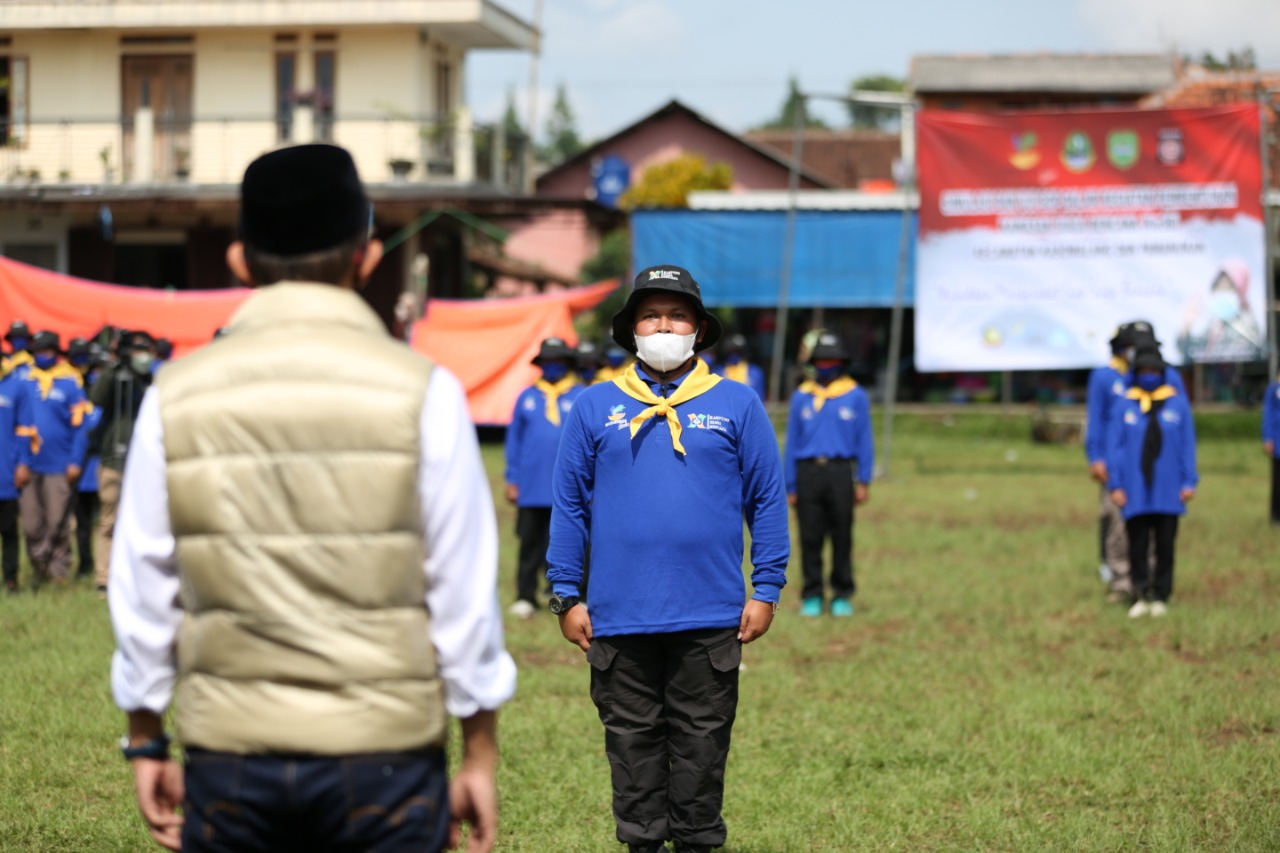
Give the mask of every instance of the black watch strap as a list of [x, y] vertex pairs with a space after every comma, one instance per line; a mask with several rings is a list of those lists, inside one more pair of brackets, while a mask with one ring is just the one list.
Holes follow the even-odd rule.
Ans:
[[135, 745], [130, 745], [130, 739], [127, 735], [121, 738], [120, 745], [122, 754], [126, 760], [132, 760], [136, 758], [144, 758], [156, 760], [167, 760], [170, 756], [170, 739], [168, 735], [162, 733], [160, 736]]
[[566, 612], [573, 607], [579, 604], [580, 600], [578, 596], [561, 596], [557, 594], [552, 594], [549, 599], [549, 609], [553, 614], [560, 615]]

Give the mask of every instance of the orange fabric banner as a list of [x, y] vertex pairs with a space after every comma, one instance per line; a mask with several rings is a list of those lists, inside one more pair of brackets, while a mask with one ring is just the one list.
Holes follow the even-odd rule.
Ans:
[[216, 330], [225, 324], [251, 291], [244, 288], [203, 291], [168, 291], [93, 282], [26, 265], [6, 258], [0, 259], [0, 335], [13, 320], [24, 320], [33, 332], [47, 330], [59, 333], [64, 347], [74, 336], [91, 337], [106, 325], [132, 330], [144, 330], [157, 337], [165, 337], [173, 341], [175, 358], [209, 343]]
[[617, 279], [544, 296], [492, 301], [429, 300], [425, 318], [414, 325], [410, 345], [456, 375], [467, 393], [473, 423], [489, 425], [508, 425], [518, 394], [538, 379], [540, 372], [531, 363], [543, 338], [557, 336], [576, 346], [577, 336], [572, 323], [573, 316], [596, 306], [617, 288]]

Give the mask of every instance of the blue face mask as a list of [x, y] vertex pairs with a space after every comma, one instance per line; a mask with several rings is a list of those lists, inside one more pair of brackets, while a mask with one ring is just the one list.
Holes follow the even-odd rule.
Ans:
[[589, 383], [593, 381], [597, 373], [597, 369], [594, 367], [583, 367], [578, 370], [579, 375], [583, 382]]
[[739, 353], [731, 353], [726, 356], [725, 360], [726, 364], [735, 365], [742, 361], [742, 355]]
[[548, 381], [554, 383], [559, 381], [567, 375], [568, 369], [566, 365], [562, 364], [549, 363], [542, 366], [543, 377]]
[[34, 361], [37, 367], [41, 369], [48, 369], [54, 366], [57, 361], [57, 356], [53, 354], [42, 353], [34, 356]]
[[15, 337], [10, 339], [10, 343], [13, 351], [16, 352], [28, 350], [29, 340], [24, 337]]
[[843, 371], [841, 367], [837, 366], [836, 367], [816, 368], [816, 375], [819, 381], [826, 382], [832, 381], [840, 376]]
[[1136, 375], [1136, 385], [1149, 393], [1154, 391], [1159, 387], [1164, 384], [1164, 377], [1159, 374], [1143, 372]]
[[625, 354], [611, 354], [606, 357], [610, 367], [615, 369], [621, 367], [626, 358]]

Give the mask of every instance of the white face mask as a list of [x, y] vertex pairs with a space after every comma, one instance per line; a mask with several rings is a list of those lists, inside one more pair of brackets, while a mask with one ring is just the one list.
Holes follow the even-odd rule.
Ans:
[[645, 364], [657, 371], [663, 373], [673, 370], [686, 362], [693, 356], [696, 334], [682, 335], [667, 333], [656, 333], [645, 337], [635, 336], [639, 359]]

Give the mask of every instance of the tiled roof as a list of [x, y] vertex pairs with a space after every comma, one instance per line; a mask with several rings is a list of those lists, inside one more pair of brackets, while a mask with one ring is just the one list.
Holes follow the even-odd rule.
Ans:
[[[899, 134], [879, 131], [845, 130], [806, 130], [803, 138], [802, 161], [805, 170], [826, 177], [834, 187], [852, 189], [867, 181], [892, 181], [892, 163], [901, 155]], [[793, 130], [762, 130], [745, 133], [743, 137], [757, 145], [774, 151], [789, 163], [792, 154]]]
[[907, 88], [916, 93], [1072, 92], [1140, 95], [1161, 90], [1173, 85], [1177, 78], [1177, 60], [1173, 54], [1043, 54], [966, 55], [917, 55], [912, 58]]

